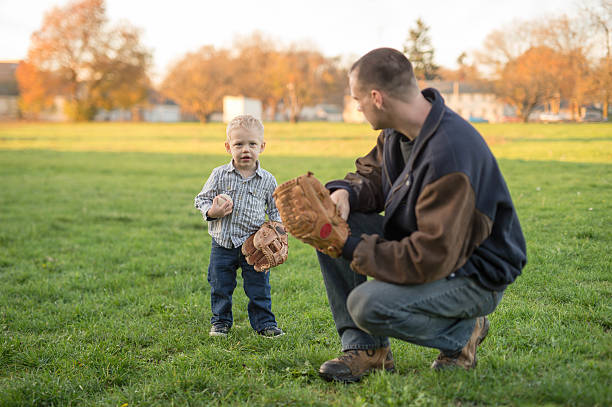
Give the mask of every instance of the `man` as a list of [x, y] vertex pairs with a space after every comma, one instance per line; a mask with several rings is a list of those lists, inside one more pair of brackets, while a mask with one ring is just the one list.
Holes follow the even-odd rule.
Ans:
[[393, 49], [383, 48], [371, 51], [355, 62], [349, 73], [350, 92], [374, 130], [381, 130], [376, 145], [369, 154], [356, 160], [356, 172], [326, 185], [342, 217], [348, 220], [351, 232], [338, 259], [318, 253], [332, 315], [342, 342], [343, 355], [322, 364], [319, 373], [324, 379], [348, 382], [356, 381], [373, 370], [394, 370], [394, 362], [387, 337], [398, 338], [415, 344], [439, 349], [440, 353], [431, 367], [438, 369], [452, 367], [473, 368], [476, 364], [476, 349], [488, 333], [489, 322], [485, 316], [494, 311], [507, 287], [520, 273], [526, 262], [525, 242], [509, 192], [495, 159], [483, 139], [473, 127], [445, 105], [441, 95], [434, 89], [419, 90], [411, 65], [403, 54]]

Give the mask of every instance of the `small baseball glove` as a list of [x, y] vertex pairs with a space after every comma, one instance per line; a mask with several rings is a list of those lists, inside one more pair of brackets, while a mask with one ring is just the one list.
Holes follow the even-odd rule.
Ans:
[[308, 173], [288, 181], [277, 187], [273, 194], [274, 199], [284, 224], [289, 232], [298, 239], [314, 247], [318, 250], [332, 257], [339, 257], [343, 247], [349, 235], [349, 227], [345, 220], [340, 217], [327, 189], [314, 177], [312, 173]]
[[268, 270], [285, 262], [288, 256], [288, 237], [282, 224], [274, 221], [266, 221], [257, 232], [248, 237], [242, 246], [241, 250], [246, 259], [249, 264], [254, 266], [255, 270], [259, 272]]

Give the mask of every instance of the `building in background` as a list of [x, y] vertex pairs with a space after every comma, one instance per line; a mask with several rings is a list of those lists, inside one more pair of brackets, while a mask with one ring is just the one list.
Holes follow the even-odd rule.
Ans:
[[18, 106], [19, 90], [15, 74], [19, 61], [0, 61], [0, 120], [17, 120], [19, 117], [19, 110]]
[[243, 96], [224, 96], [223, 101], [223, 121], [227, 123], [233, 118], [238, 115], [249, 114], [261, 120], [262, 120], [262, 104], [260, 100], [247, 98]]
[[183, 121], [183, 119], [180, 107], [174, 101], [163, 96], [157, 91], [150, 88], [146, 102], [140, 104], [130, 109], [99, 110], [94, 118], [95, 121], [132, 121], [155, 122], [171, 123]]
[[324, 103], [313, 106], [304, 106], [300, 112], [299, 117], [299, 121], [316, 121], [339, 122], [343, 122], [342, 111], [338, 105], [332, 104], [327, 104]]
[[512, 118], [516, 116], [513, 108], [499, 99], [497, 97], [490, 88], [483, 84], [454, 81], [426, 81], [421, 84], [422, 88], [435, 88], [442, 94], [446, 105], [462, 117], [471, 122], [489, 122], [494, 123], [508, 121], [512, 121]]
[[[431, 87], [437, 89], [442, 95], [445, 101], [445, 104], [465, 119], [472, 122], [490, 122], [494, 123], [499, 122], [512, 121], [515, 116], [514, 108], [498, 99], [493, 92], [484, 85], [453, 81], [426, 81], [419, 84], [422, 89]], [[344, 101], [344, 109], [342, 115], [344, 121], [351, 123], [361, 123], [365, 122], [365, 118], [362, 113], [357, 110], [357, 102], [350, 95], [346, 95]]]

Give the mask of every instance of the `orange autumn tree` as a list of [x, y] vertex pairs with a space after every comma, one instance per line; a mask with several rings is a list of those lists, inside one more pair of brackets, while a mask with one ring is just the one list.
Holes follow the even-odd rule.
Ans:
[[73, 120], [91, 120], [98, 109], [128, 108], [144, 100], [150, 83], [147, 74], [151, 57], [150, 52], [141, 45], [138, 30], [127, 24], [110, 27], [107, 20], [104, 0], [83, 0], [50, 10], [45, 16], [41, 28], [33, 33], [26, 60], [18, 67], [17, 75], [21, 96], [20, 106], [24, 114], [34, 116], [42, 109], [49, 106], [56, 97], [63, 97], [65, 113]]
[[237, 79], [234, 74], [237, 67], [227, 50], [218, 50], [211, 46], [203, 46], [196, 52], [188, 53], [171, 67], [161, 85], [161, 93], [176, 101], [184, 111], [193, 114], [202, 122], [206, 122], [208, 115], [221, 109], [223, 96], [235, 93], [236, 89], [235, 83]]
[[506, 63], [496, 84], [497, 95], [516, 108], [517, 114], [524, 122], [528, 122], [528, 117], [535, 107], [557, 97], [560, 87], [559, 81], [565, 59], [563, 55], [546, 46], [531, 47], [517, 58]]

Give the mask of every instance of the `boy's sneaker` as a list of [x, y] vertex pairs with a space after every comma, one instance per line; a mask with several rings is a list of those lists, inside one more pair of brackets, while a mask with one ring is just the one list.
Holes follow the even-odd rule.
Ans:
[[285, 334], [281, 329], [275, 326], [271, 327], [269, 327], [262, 330], [258, 332], [258, 334], [268, 338], [272, 338], [281, 336]]
[[215, 323], [217, 324], [213, 324], [210, 330], [209, 335], [212, 336], [227, 336], [229, 332], [230, 328], [228, 325], [221, 323]]

